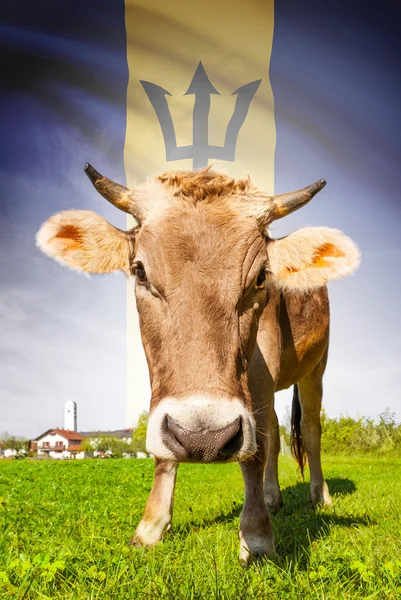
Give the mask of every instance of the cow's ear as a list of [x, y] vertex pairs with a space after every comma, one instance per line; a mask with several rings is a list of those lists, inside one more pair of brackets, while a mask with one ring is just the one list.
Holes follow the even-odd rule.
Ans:
[[338, 230], [322, 227], [312, 227], [299, 230], [282, 239], [268, 241], [267, 247], [271, 271], [279, 287], [293, 290], [306, 291], [318, 288], [325, 285], [328, 281], [348, 276], [356, 270], [360, 262], [360, 253], [353, 241]]
[[42, 251], [62, 264], [74, 269], [88, 273], [97, 274], [109, 273], [120, 270], [128, 275], [130, 271], [130, 257], [133, 247], [133, 234], [119, 229], [113, 226], [102, 217], [90, 211], [80, 210], [71, 210], [56, 214], [43, 224], [36, 237], [37, 245]]

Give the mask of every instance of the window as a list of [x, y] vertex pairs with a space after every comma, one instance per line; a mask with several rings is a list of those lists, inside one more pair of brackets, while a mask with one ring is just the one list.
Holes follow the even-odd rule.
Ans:
[[50, 443], [45, 441], [45, 442], [42, 443], [42, 447], [44, 448], [48, 448], [50, 445]]

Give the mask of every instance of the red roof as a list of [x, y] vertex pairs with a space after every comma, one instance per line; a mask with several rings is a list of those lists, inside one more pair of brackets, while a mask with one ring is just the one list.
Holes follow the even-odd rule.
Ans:
[[69, 451], [76, 452], [80, 452], [82, 451], [82, 447], [79, 445], [69, 445], [67, 449]]
[[55, 432], [63, 437], [68, 440], [74, 440], [81, 441], [85, 439], [82, 435], [77, 432], [69, 430], [61, 429], [55, 429], [54, 432]]
[[82, 435], [77, 432], [69, 430], [54, 428], [56, 429], [50, 429], [48, 430], [43, 434], [37, 437], [35, 441], [38, 441], [45, 436], [49, 434], [56, 433], [68, 440], [77, 441], [81, 441], [85, 439]]

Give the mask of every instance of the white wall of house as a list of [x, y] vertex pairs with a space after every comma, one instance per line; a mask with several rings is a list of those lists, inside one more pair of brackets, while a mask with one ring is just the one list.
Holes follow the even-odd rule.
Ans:
[[[68, 444], [68, 440], [67, 440], [58, 433], [52, 434], [49, 433], [41, 438], [38, 442], [38, 455], [50, 454], [48, 456], [57, 457], [63, 454], [63, 452], [57, 451], [55, 449], [57, 446], [57, 442], [61, 448], [67, 448]], [[49, 448], [49, 450], [45, 451], [45, 448]]]
[[[48, 453], [50, 457], [57, 460], [60, 459], [81, 459], [85, 458], [85, 452], [73, 453], [67, 450], [65, 450], [61, 452], [59, 451], [51, 451]], [[42, 455], [44, 454], [48, 454], [46, 453], [42, 453]]]

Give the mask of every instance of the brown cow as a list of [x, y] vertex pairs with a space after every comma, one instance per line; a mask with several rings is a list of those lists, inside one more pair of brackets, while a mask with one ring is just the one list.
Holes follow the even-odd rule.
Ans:
[[90, 211], [66, 211], [49, 218], [37, 235], [38, 246], [47, 254], [69, 267], [91, 273], [107, 273], [117, 270], [136, 275], [136, 295], [142, 339], [149, 367], [152, 392], [146, 449], [156, 457], [155, 480], [144, 513], [132, 540], [137, 545], [153, 545], [160, 541], [171, 520], [177, 462], [240, 462], [245, 484], [245, 500], [240, 519], [240, 559], [247, 563], [251, 556], [273, 555], [274, 545], [269, 509], [281, 507], [277, 468], [279, 448], [278, 422], [274, 409], [274, 391], [294, 385], [293, 420], [293, 450], [302, 470], [306, 451], [311, 474], [311, 503], [332, 504], [322, 472], [320, 456], [320, 414], [322, 395], [322, 379], [327, 359], [329, 332], [329, 307], [326, 282], [351, 274], [359, 264], [359, 252], [353, 242], [335, 229], [309, 227], [274, 241], [268, 233], [269, 224], [304, 205], [326, 184], [323, 179], [297, 192], [275, 196], [264, 195], [247, 179], [236, 180], [207, 168], [198, 171], [165, 173], [131, 190], [113, 182], [88, 165], [84, 168], [98, 192], [114, 205], [135, 217], [138, 226], [129, 231], [121, 231]]

